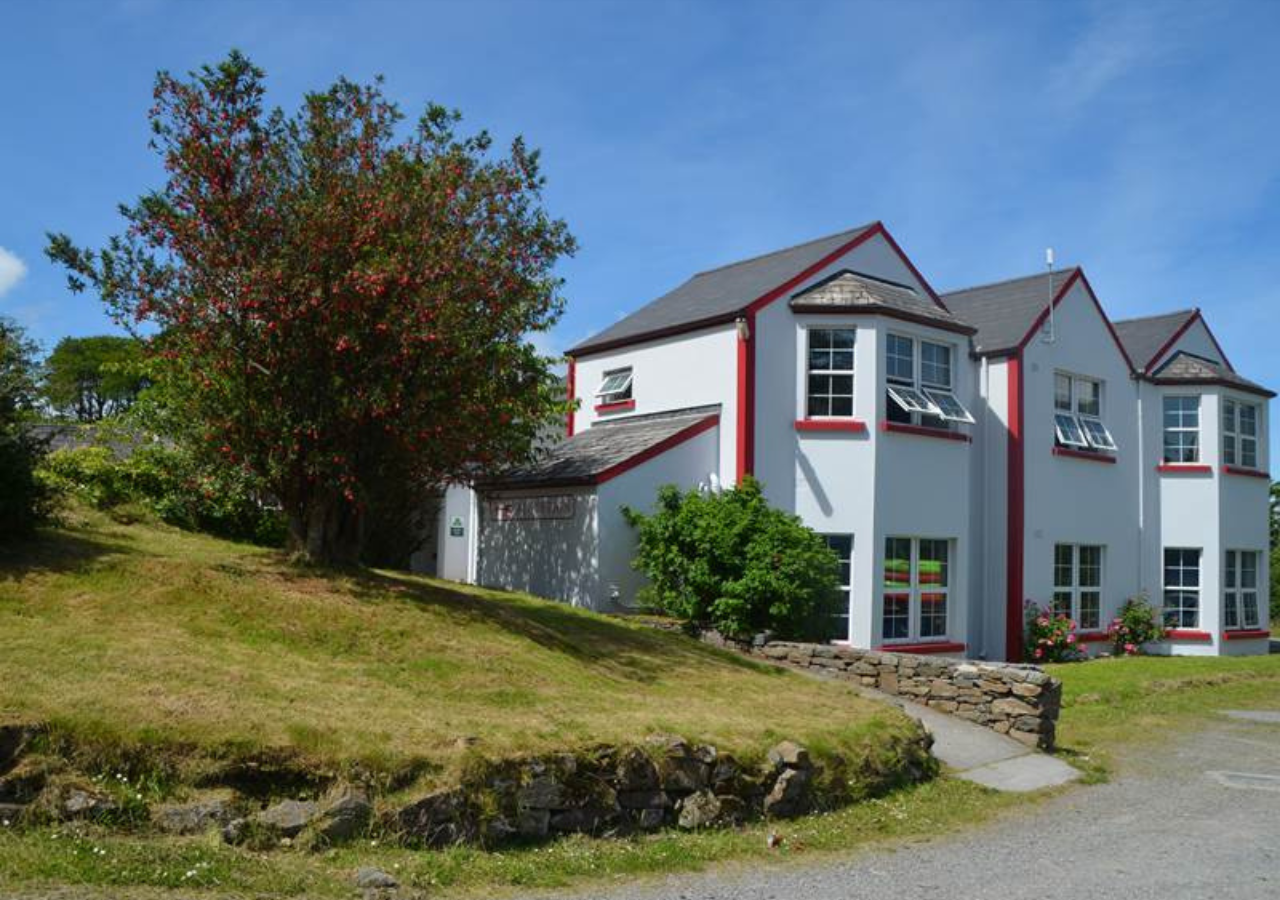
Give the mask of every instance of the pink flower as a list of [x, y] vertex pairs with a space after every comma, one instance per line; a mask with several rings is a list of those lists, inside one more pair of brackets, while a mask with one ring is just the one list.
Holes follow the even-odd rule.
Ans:
[[1037, 648], [1034, 652], [1034, 657], [1038, 659], [1043, 657], [1043, 649]]
[[1077, 639], [1076, 635], [1070, 633], [1067, 637], [1067, 643], [1075, 643]]
[[1129, 643], [1124, 644], [1124, 649], [1126, 652], [1131, 654], [1136, 653], [1137, 648], [1135, 644]]

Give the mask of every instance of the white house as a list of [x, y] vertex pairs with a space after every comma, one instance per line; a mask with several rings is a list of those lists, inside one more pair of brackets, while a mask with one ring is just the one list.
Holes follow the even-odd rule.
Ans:
[[1020, 657], [1025, 599], [1071, 612], [1086, 643], [1105, 640], [1105, 626], [1126, 598], [1144, 593], [1163, 608], [1169, 629], [1164, 652], [1183, 654], [1265, 653], [1268, 647], [1268, 390], [1238, 375], [1197, 310], [1112, 323], [1081, 268], [1050, 272], [938, 295], [880, 222], [701, 273], [570, 351], [569, 394], [578, 404], [567, 424], [568, 439], [538, 463], [481, 487], [466, 519], [464, 565], [443, 575], [518, 588], [601, 610], [630, 606], [642, 582], [630, 566], [635, 538], [620, 516], [623, 503], [645, 509], [662, 483], [715, 488], [754, 473], [772, 501], [823, 534], [844, 560], [846, 611], [832, 623], [831, 638], [856, 645], [999, 659]]

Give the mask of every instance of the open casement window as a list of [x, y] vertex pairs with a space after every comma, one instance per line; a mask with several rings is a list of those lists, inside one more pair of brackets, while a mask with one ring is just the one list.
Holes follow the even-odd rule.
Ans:
[[807, 333], [806, 405], [805, 418], [852, 418], [854, 413], [854, 358], [855, 330], [851, 328], [808, 328]]
[[1096, 380], [1062, 373], [1055, 373], [1054, 415], [1055, 440], [1059, 446], [1114, 454], [1118, 447], [1102, 420], [1102, 383]]
[[1102, 559], [1103, 547], [1094, 545], [1057, 544], [1054, 549], [1054, 588], [1052, 612], [1056, 615], [1065, 615], [1076, 623], [1083, 631], [1101, 628]]
[[1224, 397], [1223, 402], [1223, 464], [1256, 469], [1258, 461], [1258, 406]]
[[1168, 463], [1198, 463], [1199, 457], [1200, 398], [1196, 396], [1164, 396], [1163, 401], [1163, 462]]
[[1256, 629], [1260, 627], [1260, 617], [1258, 591], [1259, 561], [1260, 553], [1256, 551], [1242, 551], [1228, 550], [1226, 554], [1224, 573], [1224, 627], [1229, 630]]
[[1195, 629], [1199, 627], [1200, 591], [1200, 549], [1166, 548], [1164, 552], [1163, 579], [1163, 613], [1165, 627]]
[[842, 534], [828, 534], [822, 536], [828, 546], [839, 559], [840, 595], [841, 599], [839, 607], [831, 616], [827, 639], [834, 641], [846, 641], [850, 639], [849, 628], [851, 591], [852, 587], [852, 561], [853, 539], [852, 535]]
[[954, 394], [953, 352], [949, 345], [888, 334], [886, 349], [886, 367], [887, 419], [892, 422], [950, 428], [953, 423], [973, 424], [975, 419]]
[[632, 388], [633, 380], [631, 367], [610, 371], [605, 373], [600, 386], [595, 395], [599, 404], [604, 405], [621, 402], [632, 399]]
[[949, 554], [950, 544], [949, 540], [890, 537], [886, 539], [883, 580], [882, 641], [900, 641], [944, 639], [948, 632]]

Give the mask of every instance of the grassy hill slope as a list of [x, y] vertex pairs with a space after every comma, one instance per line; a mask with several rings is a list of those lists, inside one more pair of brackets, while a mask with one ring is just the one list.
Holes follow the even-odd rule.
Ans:
[[469, 752], [495, 756], [615, 741], [634, 741], [656, 731], [707, 740], [750, 757], [783, 735], [828, 750], [858, 745], [874, 733], [903, 726], [898, 714], [862, 700], [847, 689], [770, 669], [668, 634], [532, 598], [392, 573], [334, 575], [295, 569], [277, 554], [152, 525], [119, 525], [97, 514], [77, 513], [66, 526], [29, 545], [0, 549], [0, 721], [52, 722], [56, 730], [87, 744], [194, 748], [217, 757], [286, 748], [317, 762], [395, 770], [404, 766], [451, 769]]

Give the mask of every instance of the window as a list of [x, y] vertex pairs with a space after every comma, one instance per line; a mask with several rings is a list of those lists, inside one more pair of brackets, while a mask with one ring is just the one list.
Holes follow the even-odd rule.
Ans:
[[854, 351], [855, 330], [850, 329], [809, 328], [808, 336], [806, 418], [838, 417], [851, 418], [853, 413]]
[[849, 641], [849, 622], [850, 610], [853, 537], [849, 535], [823, 535], [827, 545], [839, 558], [840, 590], [842, 601], [838, 611], [834, 613], [828, 634], [830, 640]]
[[1258, 595], [1259, 551], [1226, 551], [1226, 562], [1224, 576], [1224, 628], [1229, 629], [1255, 629], [1260, 627]]
[[1117, 445], [1102, 421], [1102, 383], [1096, 380], [1059, 372], [1055, 373], [1054, 400], [1055, 415], [1054, 422], [1056, 443], [1060, 446], [1078, 449], [1108, 452], [1116, 452]]
[[1223, 402], [1223, 464], [1253, 469], [1257, 469], [1258, 453], [1258, 409], [1256, 405], [1225, 398]]
[[595, 395], [600, 405], [604, 405], [622, 402], [632, 399], [632, 385], [633, 381], [631, 368], [626, 368], [605, 372], [600, 386]]
[[1163, 602], [1165, 626], [1169, 628], [1197, 628], [1199, 624], [1200, 570], [1201, 551], [1196, 549], [1165, 548], [1164, 553], [1164, 580]]
[[952, 346], [888, 334], [886, 348], [886, 388], [888, 397], [886, 416], [889, 421], [907, 424], [918, 422], [935, 427], [948, 428], [953, 423], [973, 424], [975, 420], [954, 393]]
[[1101, 628], [1101, 600], [1103, 547], [1092, 545], [1059, 544], [1055, 546], [1053, 609], [1054, 615], [1064, 615], [1076, 622], [1079, 628], [1086, 630]]
[[882, 637], [885, 641], [944, 638], [948, 632], [949, 560], [950, 541], [943, 539], [918, 539], [902, 537], [888, 537], [885, 543]]
[[1199, 406], [1200, 400], [1198, 396], [1166, 396], [1163, 400], [1163, 459], [1165, 463], [1197, 463], [1199, 459]]

